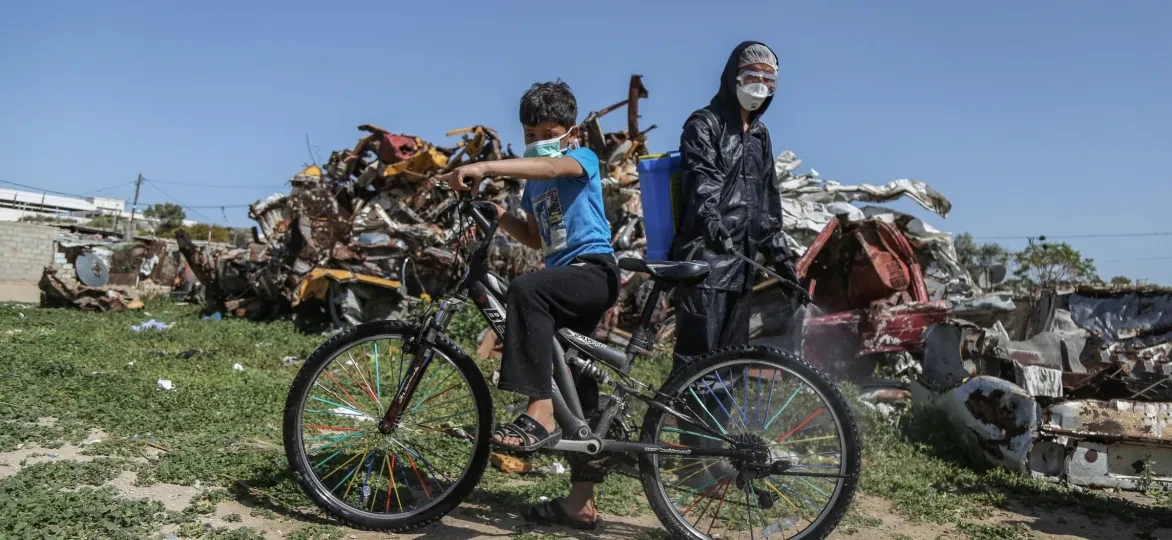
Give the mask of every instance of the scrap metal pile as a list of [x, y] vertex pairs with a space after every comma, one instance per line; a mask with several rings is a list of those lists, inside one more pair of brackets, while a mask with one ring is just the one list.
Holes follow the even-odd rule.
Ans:
[[[177, 234], [181, 250], [204, 288], [203, 302], [211, 309], [253, 319], [269, 319], [286, 315], [319, 317], [325, 312], [336, 326], [347, 326], [374, 319], [401, 316], [417, 301], [438, 295], [450, 279], [458, 258], [452, 250], [460, 231], [450, 209], [456, 198], [446, 186], [437, 185], [436, 177], [464, 164], [517, 157], [492, 129], [480, 125], [447, 133], [462, 138], [452, 147], [438, 146], [410, 134], [395, 134], [374, 125], [358, 127], [367, 134], [353, 148], [333, 152], [325, 164], [306, 168], [290, 180], [292, 191], [252, 204], [248, 215], [257, 222], [252, 243], [246, 248], [209, 252], [195, 245], [184, 233]], [[627, 99], [587, 116], [580, 126], [585, 144], [600, 157], [608, 214], [615, 232], [615, 249], [641, 255], [643, 241], [635, 159], [646, 152], [645, 133], [638, 125], [638, 100], [648, 96], [639, 76], [632, 76]], [[490, 256], [496, 270], [508, 279], [537, 268], [541, 263], [540, 253], [526, 249], [506, 235], [497, 235]], [[499, 178], [481, 190], [485, 197], [520, 215], [521, 179]], [[629, 290], [607, 319], [610, 326], [634, 311], [636, 277], [625, 276]], [[622, 106], [627, 106], [627, 129], [605, 133], [599, 119]]]
[[[800, 326], [802, 352], [810, 362], [861, 385], [864, 398], [881, 409], [912, 398], [942, 410], [978, 460], [1017, 471], [1086, 486], [1139, 489], [1154, 482], [1172, 482], [1172, 289], [1077, 286], [1033, 292], [983, 291], [959, 264], [950, 236], [907, 214], [876, 206], [855, 207], [851, 202], [884, 202], [905, 196], [944, 218], [952, 204], [924, 183], [901, 179], [882, 186], [844, 186], [809, 174], [793, 175], [799, 163], [788, 151], [775, 162], [782, 188], [785, 229], [796, 252], [803, 254], [796, 268], [818, 307]], [[786, 322], [775, 316], [782, 291], [765, 284], [754, 308], [753, 331], [758, 340], [788, 345]], [[898, 379], [875, 379], [879, 367]]]
[[66, 307], [89, 311], [119, 311], [144, 309], [140, 296], [167, 295], [182, 298], [192, 291], [195, 285], [194, 277], [181, 258], [173, 241], [146, 237], [135, 237], [131, 242], [112, 232], [76, 225], [63, 225], [55, 241], [55, 262], [44, 269], [39, 285], [42, 305], [48, 307]]

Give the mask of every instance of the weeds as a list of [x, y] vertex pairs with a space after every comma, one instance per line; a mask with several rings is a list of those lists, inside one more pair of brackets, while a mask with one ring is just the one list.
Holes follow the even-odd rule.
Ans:
[[[298, 366], [283, 363], [284, 356], [308, 357], [325, 338], [298, 332], [290, 322], [261, 324], [238, 320], [201, 321], [196, 308], [150, 301], [146, 313], [90, 314], [70, 311], [21, 308], [24, 318], [0, 303], [0, 328], [18, 330], [0, 333], [0, 453], [24, 447], [81, 443], [92, 428], [107, 434], [82, 452], [93, 461], [37, 463], [0, 482], [0, 537], [144, 538], [166, 523], [179, 524], [185, 537], [257, 539], [259, 533], [249, 528], [211, 529], [197, 522], [226, 498], [249, 502], [251, 516], [268, 519], [303, 516], [312, 506], [291, 476], [282, 451], [281, 420], [285, 397]], [[915, 410], [887, 419], [863, 407], [856, 408], [865, 434], [861, 492], [890, 500], [896, 513], [909, 520], [953, 525], [968, 538], [1032, 538], [1024, 527], [975, 523], [996, 508], [1017, 500], [1044, 507], [1068, 507], [1089, 515], [1155, 522], [1172, 502], [1149, 481], [1159, 506], [1150, 508], [1097, 494], [1079, 492], [999, 470], [973, 470], [951, 426], [930, 412]], [[569, 487], [569, 474], [520, 477], [488, 469], [469, 501], [489, 512], [516, 512], [542, 497], [564, 496]], [[104, 484], [126, 470], [138, 470], [138, 486], [160, 482], [196, 486], [204, 491], [182, 512], [167, 512], [160, 503], [126, 500]], [[627, 516], [649, 515], [639, 480], [615, 474], [598, 487], [598, 505], [604, 514]], [[452, 338], [471, 354], [484, 327], [479, 314], [469, 306], [451, 323]], [[635, 365], [631, 374], [651, 386], [662, 384], [672, 364], [669, 355], [663, 350]], [[342, 527], [317, 523], [286, 536], [298, 540], [345, 538]], [[855, 509], [840, 529], [869, 537], [881, 523]], [[177, 324], [164, 332], [133, 333], [128, 327], [149, 317]], [[519, 397], [492, 389], [498, 416], [512, 418], [508, 409]], [[643, 407], [635, 403], [630, 414], [636, 428], [641, 424]], [[176, 388], [168, 392], [155, 386], [158, 378], [173, 380]], [[565, 456], [540, 456], [535, 463], [541, 468]], [[486, 376], [500, 364], [496, 360], [479, 362]], [[638, 540], [662, 539], [661, 530], [638, 534]], [[528, 531], [517, 538], [565, 537]], [[235, 523], [243, 518], [233, 513], [224, 520]], [[245, 366], [244, 372], [231, 369], [235, 362]]]

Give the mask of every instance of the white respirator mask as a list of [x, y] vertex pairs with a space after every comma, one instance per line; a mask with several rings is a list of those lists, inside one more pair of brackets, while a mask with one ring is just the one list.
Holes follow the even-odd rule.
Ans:
[[776, 75], [768, 72], [746, 70], [737, 76], [738, 85], [736, 89], [736, 95], [741, 106], [746, 110], [754, 111], [761, 107], [766, 99], [773, 94], [776, 86]]

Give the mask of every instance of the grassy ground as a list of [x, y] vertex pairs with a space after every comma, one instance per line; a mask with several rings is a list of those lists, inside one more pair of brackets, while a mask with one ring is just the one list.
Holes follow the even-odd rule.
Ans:
[[[312, 507], [289, 475], [281, 447], [281, 413], [288, 387], [299, 366], [285, 361], [286, 357], [306, 358], [324, 337], [298, 333], [289, 322], [258, 324], [235, 320], [201, 321], [192, 307], [153, 301], [144, 313], [92, 314], [0, 303], [0, 454], [19, 455], [21, 463], [0, 467], [0, 538], [144, 538], [168, 533], [191, 538], [343, 538], [352, 532], [334, 525]], [[893, 423], [865, 414], [865, 457], [861, 489], [872, 505], [857, 504], [839, 534], [861, 538], [920, 538], [903, 532], [875, 533], [892, 518], [908, 526], [929, 524], [945, 538], [1034, 538], [1046, 534], [1022, 522], [1008, 523], [991, 518], [1000, 511], [1038, 519], [1057, 512], [1134, 523], [1132, 536], [1149, 537], [1169, 516], [1170, 500], [1158, 494], [1124, 499], [1100, 493], [1089, 493], [997, 471], [975, 471], [965, 467], [948, 428], [928, 414], [907, 414]], [[485, 516], [515, 513], [526, 501], [565, 494], [567, 475], [520, 478], [489, 469], [470, 502]], [[601, 487], [599, 502], [603, 513], [654, 522], [637, 480], [614, 476]], [[127, 496], [128, 491], [148, 492], [159, 486], [193, 495], [180, 505]], [[662, 381], [666, 359], [639, 365], [636, 375], [649, 384]], [[453, 327], [467, 349], [479, 325], [467, 317]], [[153, 318], [176, 325], [165, 331], [132, 332], [129, 326]], [[54, 448], [83, 448], [73, 460], [54, 455]], [[542, 538], [550, 531], [514, 530], [517, 538]], [[285, 522], [280, 534], [252, 524]], [[173, 380], [174, 391], [159, 390], [157, 379]], [[657, 533], [642, 531], [637, 537], [654, 538]], [[541, 457], [538, 464], [547, 464], [555, 458]], [[238, 509], [225, 515], [225, 504]]]

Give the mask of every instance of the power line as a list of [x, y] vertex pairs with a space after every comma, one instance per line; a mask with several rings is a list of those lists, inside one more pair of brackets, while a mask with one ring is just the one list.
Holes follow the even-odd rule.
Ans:
[[1089, 234], [1067, 235], [1048, 235], [1026, 236], [974, 236], [973, 240], [1027, 240], [1043, 238], [1047, 240], [1054, 239], [1096, 239], [1119, 238], [1154, 237], [1172, 236], [1172, 232], [1138, 232], [1136, 233], [1105, 233]]
[[198, 183], [170, 182], [155, 180], [151, 181], [160, 184], [193, 187], [228, 189], [273, 189], [285, 187], [283, 185], [278, 186], [270, 185], [249, 185], [227, 184], [202, 184]]
[[21, 187], [35, 191], [35, 192], [52, 193], [52, 194], [84, 199], [86, 196], [82, 195], [51, 190], [40, 187], [0, 180], [0, 183]]
[[210, 223], [214, 222], [211, 219], [194, 209], [183, 205], [179, 203], [178, 199], [160, 188], [151, 180], [143, 177], [143, 180], [161, 193], [175, 204], [186, 209], [192, 210], [192, 213]]
[[104, 192], [126, 186], [134, 185], [137, 182], [131, 181], [111, 186], [86, 192], [88, 194]]

